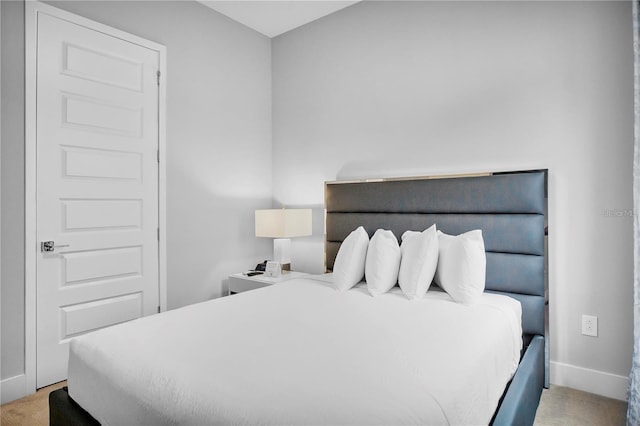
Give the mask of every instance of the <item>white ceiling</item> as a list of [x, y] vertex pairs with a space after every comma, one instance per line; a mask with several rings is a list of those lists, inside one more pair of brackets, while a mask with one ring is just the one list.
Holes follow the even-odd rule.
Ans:
[[360, 1], [316, 0], [237, 0], [233, 1], [199, 0], [203, 4], [269, 37], [274, 37], [356, 3]]

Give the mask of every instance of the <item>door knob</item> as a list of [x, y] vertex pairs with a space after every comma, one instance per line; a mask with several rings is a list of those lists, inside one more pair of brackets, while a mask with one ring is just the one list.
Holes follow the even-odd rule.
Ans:
[[52, 252], [57, 248], [69, 247], [69, 245], [68, 244], [64, 245], [56, 245], [54, 241], [44, 241], [42, 242], [41, 243], [41, 252]]

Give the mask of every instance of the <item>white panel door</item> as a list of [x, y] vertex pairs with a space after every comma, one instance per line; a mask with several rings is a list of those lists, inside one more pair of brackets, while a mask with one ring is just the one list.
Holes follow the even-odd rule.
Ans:
[[37, 388], [66, 379], [69, 338], [97, 329], [157, 312], [159, 305], [158, 249], [158, 87], [159, 52], [43, 13], [39, 15], [37, 26], [37, 108], [36, 112], [37, 218], [36, 232], [39, 242], [54, 241], [54, 251], [41, 251], [37, 258]]

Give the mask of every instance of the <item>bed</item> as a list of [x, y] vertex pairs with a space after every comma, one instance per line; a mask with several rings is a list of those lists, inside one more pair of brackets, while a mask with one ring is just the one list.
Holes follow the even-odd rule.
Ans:
[[[51, 424], [387, 424], [532, 424], [548, 369], [548, 349], [545, 328], [546, 247], [545, 243], [547, 171], [542, 170], [437, 179], [406, 179], [326, 184], [326, 275], [311, 276], [133, 321], [83, 336], [71, 342], [68, 389], [52, 392], [50, 399]], [[435, 288], [419, 301], [408, 301], [397, 287], [379, 297], [370, 297], [364, 282], [343, 293], [333, 289], [331, 272], [340, 246], [354, 228], [362, 225], [370, 236], [378, 229], [389, 229], [398, 237], [406, 230], [422, 230], [434, 224], [452, 236], [481, 228], [486, 251], [486, 289], [479, 302], [469, 306], [453, 302], [448, 294]], [[429, 337], [438, 335], [438, 345]]]

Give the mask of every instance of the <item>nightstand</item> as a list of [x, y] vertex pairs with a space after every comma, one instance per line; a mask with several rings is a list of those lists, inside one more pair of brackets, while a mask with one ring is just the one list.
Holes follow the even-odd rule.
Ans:
[[237, 293], [256, 289], [296, 278], [299, 278], [308, 275], [307, 273], [297, 272], [289, 271], [291, 272], [283, 272], [280, 277], [268, 277], [263, 274], [260, 275], [248, 276], [242, 273], [233, 274], [229, 276], [229, 295]]

